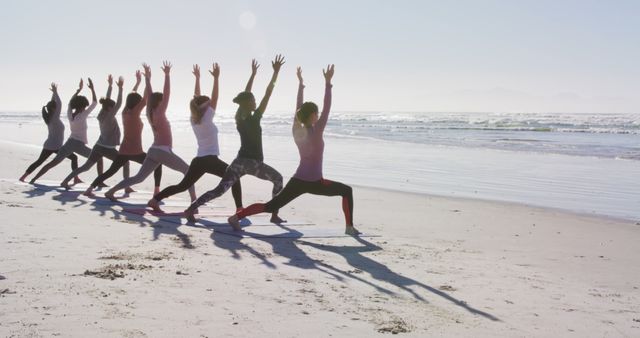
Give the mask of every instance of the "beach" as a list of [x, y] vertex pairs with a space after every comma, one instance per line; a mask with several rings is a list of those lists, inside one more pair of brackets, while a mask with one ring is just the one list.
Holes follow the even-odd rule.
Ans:
[[[48, 184], [36, 187], [17, 183], [17, 178], [38, 154], [42, 131], [40, 125], [1, 123], [0, 208], [2, 212], [0, 258], [0, 335], [5, 336], [122, 336], [126, 337], [213, 336], [366, 336], [398, 333], [408, 336], [521, 336], [632, 337], [640, 333], [640, 246], [640, 224], [634, 218], [618, 218], [505, 202], [404, 192], [354, 185], [355, 224], [366, 235], [360, 238], [338, 237], [344, 227], [339, 199], [305, 195], [283, 208], [280, 215], [291, 221], [277, 231], [292, 235], [286, 238], [239, 237], [217, 230], [234, 207], [229, 193], [200, 211], [216, 214], [193, 226], [181, 225], [152, 216], [123, 212], [124, 206], [100, 203], [52, 188], [70, 170], [66, 160], [41, 179]], [[242, 178], [244, 205], [268, 199], [271, 185], [251, 177]], [[176, 153], [189, 161], [196, 148], [190, 129], [175, 128]], [[129, 201], [143, 201], [151, 195], [151, 179], [137, 186]], [[266, 215], [256, 215], [245, 231], [258, 233], [269, 227]], [[221, 134], [222, 159], [232, 160], [235, 145]], [[200, 180], [195, 188], [199, 194], [215, 186], [218, 178], [209, 176]], [[189, 196], [185, 192], [167, 200], [166, 206], [187, 206]], [[165, 169], [162, 187], [179, 181], [180, 175]], [[330, 140], [326, 159], [341, 151]], [[87, 182], [96, 174], [94, 169], [80, 176]], [[271, 150], [265, 141], [265, 162], [270, 163]], [[285, 181], [290, 173], [288, 161], [282, 164]], [[107, 182], [112, 186], [121, 178], [119, 173]]]

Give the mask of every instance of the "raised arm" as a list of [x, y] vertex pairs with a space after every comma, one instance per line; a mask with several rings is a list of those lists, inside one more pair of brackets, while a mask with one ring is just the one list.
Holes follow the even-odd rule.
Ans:
[[211, 108], [215, 111], [217, 107], [217, 105], [219, 94], [219, 82], [220, 68], [218, 64], [219, 63], [213, 63], [212, 68], [213, 69], [209, 71], [211, 75], [212, 75], [214, 79], [214, 83], [211, 95], [210, 104]]
[[264, 96], [260, 104], [256, 110], [256, 113], [263, 114], [268, 104], [271, 95], [275, 86], [277, 79], [281, 66], [285, 63], [283, 55], [276, 55], [274, 61], [272, 61], [273, 73], [272, 77], [268, 85]]
[[195, 81], [194, 96], [201, 96], [200, 79], [200, 70], [199, 65], [195, 64], [194, 66], [193, 64], [193, 69], [192, 73], [193, 73], [195, 77]]
[[51, 83], [51, 85], [50, 89], [52, 92], [52, 102], [53, 100], [56, 104], [56, 108], [55, 112], [56, 114], [60, 114], [62, 107], [62, 103], [57, 90], [57, 84], [53, 83]]
[[108, 88], [106, 96], [107, 99], [111, 99], [112, 90], [113, 78], [111, 74], [109, 74], [108, 77], [107, 82], [108, 80]]
[[137, 69], [135, 74], [136, 80], [136, 82], [132, 90], [133, 92], [137, 92], [138, 90], [138, 88], [141, 82], [141, 72], [138, 70]]
[[296, 107], [295, 111], [298, 111], [302, 105], [302, 104], [304, 100], [304, 89], [305, 87], [303, 82], [302, 71], [301, 67], [297, 67], [297, 71], [296, 74], [299, 82], [298, 87], [297, 96]]
[[[150, 66], [145, 63], [143, 63], [145, 82], [144, 101], [148, 100], [152, 93], [151, 78], [151, 70]], [[147, 113], [150, 113], [151, 108], [147, 105]]]
[[168, 106], [170, 95], [170, 72], [172, 65], [169, 61], [163, 61], [162, 71], [164, 72], [165, 76], [163, 92], [163, 97], [158, 108], [162, 114], [166, 113], [166, 110]]
[[74, 98], [78, 96], [78, 95], [81, 91], [83, 87], [83, 80], [82, 77], [79, 83], [78, 89], [76, 91], [72, 96], [70, 100], [69, 99], [68, 111], [71, 111], [71, 107], [70, 105]]
[[303, 127], [301, 123], [298, 119], [298, 115], [297, 113], [301, 106], [302, 106], [304, 94], [304, 87], [301, 67], [297, 67], [296, 74], [299, 82], [297, 94], [296, 107], [294, 114], [294, 117], [292, 125], [292, 129], [294, 133], [299, 129]]
[[118, 88], [118, 94], [116, 102], [114, 109], [114, 115], [120, 108], [122, 103], [123, 93], [123, 88], [124, 80], [122, 76], [120, 76], [116, 84]]
[[91, 79], [92, 78], [88, 78], [88, 87], [91, 91], [92, 95], [92, 104], [97, 103], [97, 97], [95, 91], [94, 85]]
[[[148, 97], [148, 93], [146, 89], [146, 87], [142, 98], [142, 99], [131, 111], [133, 114], [138, 115], [140, 114], [142, 110], [145, 106], [147, 102]], [[136, 84], [133, 89], [134, 93], [135, 91], [136, 93], [141, 80], [141, 73], [138, 69], [136, 72]], [[146, 73], [145, 75], [145, 83], [146, 81]]]
[[322, 132], [324, 129], [327, 123], [331, 106], [332, 98], [332, 86], [331, 81], [334, 74], [334, 64], [328, 65], [326, 70], [323, 69], [323, 73], [325, 80], [325, 93], [323, 107], [322, 111], [317, 123], [315, 125], [316, 130]]
[[260, 65], [259, 65], [255, 59], [252, 59], [252, 72], [250, 77], [245, 88], [246, 93], [247, 92], [251, 92], [253, 84], [253, 82], [257, 73], [257, 71]]

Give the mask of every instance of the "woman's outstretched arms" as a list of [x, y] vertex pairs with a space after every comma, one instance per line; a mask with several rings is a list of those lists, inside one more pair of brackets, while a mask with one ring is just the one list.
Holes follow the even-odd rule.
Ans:
[[119, 76], [118, 80], [116, 84], [118, 88], [118, 94], [115, 106], [113, 110], [114, 110], [114, 115], [119, 110], [122, 104], [123, 94], [123, 90], [124, 80], [122, 76]]
[[[142, 64], [144, 71], [145, 83], [144, 100], [146, 101], [150, 97], [152, 92], [151, 79], [151, 69], [149, 65], [145, 63]], [[147, 113], [150, 113], [151, 108], [147, 105]]]
[[298, 129], [302, 127], [301, 123], [298, 119], [297, 113], [301, 106], [303, 102], [304, 96], [304, 87], [301, 67], [297, 67], [296, 76], [297, 74], [298, 82], [299, 82], [298, 87], [296, 103], [296, 108], [294, 113], [294, 117], [292, 126], [292, 130], [295, 132]]
[[200, 70], [199, 65], [195, 64], [193, 66], [192, 74], [194, 74], [195, 78], [194, 96], [199, 96], [201, 95], [200, 82]]
[[302, 71], [301, 67], [297, 67], [297, 71], [296, 74], [299, 82], [298, 87], [297, 95], [296, 108], [295, 110], [298, 111], [301, 107], [304, 100], [304, 87], [305, 87], [303, 82]]
[[87, 85], [90, 90], [92, 94], [92, 105], [96, 103], [97, 103], [97, 97], [95, 91], [94, 85], [91, 79], [92, 78], [88, 78], [88, 85]]
[[168, 106], [170, 95], [170, 72], [172, 65], [169, 61], [163, 61], [162, 71], [164, 72], [165, 76], [163, 92], [163, 97], [158, 108], [161, 112], [165, 113]]
[[214, 83], [212, 91], [210, 100], [210, 104], [211, 108], [215, 111], [217, 107], [217, 105], [219, 94], [219, 82], [220, 68], [218, 64], [219, 63], [213, 63], [212, 68], [213, 69], [208, 72], [213, 76], [214, 80]]
[[272, 77], [267, 88], [264, 96], [260, 104], [256, 110], [256, 113], [263, 114], [268, 104], [271, 95], [275, 86], [277, 80], [278, 74], [280, 70], [282, 65], [285, 63], [283, 55], [276, 55], [274, 61], [272, 61], [273, 73]]
[[252, 59], [252, 72], [250, 77], [245, 88], [246, 93], [247, 92], [251, 92], [253, 84], [253, 82], [257, 73], [257, 71], [260, 65], [259, 65], [255, 59]]
[[108, 88], [106, 96], [107, 99], [111, 99], [112, 90], [113, 78], [111, 74], [109, 74], [108, 77], [107, 81], [108, 83]]
[[332, 98], [332, 86], [331, 81], [334, 74], [334, 64], [328, 65], [326, 70], [323, 69], [323, 73], [325, 80], [325, 93], [322, 112], [316, 124], [316, 130], [323, 131], [327, 123], [331, 106]]
[[133, 92], [137, 92], [140, 84], [141, 82], [141, 72], [138, 70], [137, 69], [135, 74], [136, 80], [136, 82], [132, 90]]
[[51, 85], [50, 89], [52, 92], [52, 102], [53, 100], [56, 104], [56, 106], [55, 113], [58, 114], [61, 112], [62, 104], [57, 88], [57, 84], [53, 83], [51, 83]]

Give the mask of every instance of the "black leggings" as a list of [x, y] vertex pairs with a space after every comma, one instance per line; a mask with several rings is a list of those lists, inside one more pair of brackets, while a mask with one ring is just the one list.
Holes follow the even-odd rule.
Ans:
[[[30, 174], [39, 166], [52, 154], [58, 152], [58, 150], [51, 150], [43, 148], [37, 160], [30, 165], [25, 172], [26, 176]], [[73, 153], [66, 157], [71, 160], [71, 164], [72, 170], [78, 169], [78, 159], [77, 154]]]
[[[195, 157], [191, 162], [188, 170], [181, 182], [180, 181], [177, 185], [169, 186], [153, 197], [158, 201], [186, 190], [194, 184], [206, 173], [212, 174], [222, 178], [228, 166], [228, 164], [218, 158], [218, 156], [212, 155], [206, 155], [208, 156]], [[236, 207], [237, 208], [242, 208], [242, 197], [240, 180], [237, 180], [232, 187], [232, 193]]]
[[299, 196], [305, 193], [327, 196], [342, 196], [342, 207], [345, 218], [345, 222], [349, 225], [353, 225], [353, 201], [352, 188], [342, 183], [323, 179], [311, 182], [302, 180], [295, 178], [291, 178], [286, 185], [283, 190], [270, 201], [264, 204], [253, 204], [237, 214], [238, 218], [242, 218], [262, 212], [272, 212], [281, 208]]
[[[134, 155], [130, 155], [118, 154], [113, 161], [111, 165], [107, 171], [100, 175], [91, 183], [91, 187], [94, 188], [102, 184], [103, 184], [104, 180], [108, 179], [120, 170], [127, 162], [132, 161], [142, 164], [146, 157], [146, 153], [142, 152], [144, 153]], [[159, 187], [161, 181], [162, 173], [162, 166], [158, 166], [154, 172], [154, 179], [155, 187]]]

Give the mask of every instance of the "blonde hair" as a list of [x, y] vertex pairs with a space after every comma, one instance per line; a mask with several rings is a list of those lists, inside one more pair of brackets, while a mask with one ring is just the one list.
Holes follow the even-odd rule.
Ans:
[[205, 112], [206, 112], [206, 107], [201, 107], [204, 105], [208, 106], [210, 101], [209, 97], [205, 96], [195, 96], [190, 102], [191, 122], [195, 124], [200, 124]]

